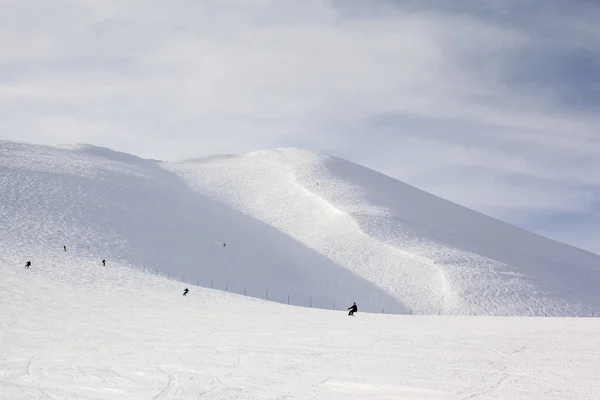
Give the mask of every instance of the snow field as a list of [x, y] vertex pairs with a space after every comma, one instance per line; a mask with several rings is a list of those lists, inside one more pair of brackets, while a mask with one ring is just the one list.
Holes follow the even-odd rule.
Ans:
[[331, 308], [333, 302], [359, 301], [365, 310], [376, 312], [401, 312], [405, 309], [390, 294], [272, 227], [225, 205], [194, 192], [175, 174], [162, 168], [158, 163], [106, 149], [82, 145], [57, 148], [8, 142], [0, 142], [0, 251], [19, 265], [31, 258], [37, 264], [58, 247], [67, 246], [70, 254], [94, 259], [95, 263], [105, 258], [110, 262], [144, 268], [177, 277], [209, 287], [211, 283], [224, 290], [226, 285], [232, 291], [262, 298], [269, 289], [269, 299], [287, 303], [288, 293], [294, 304], [309, 304], [310, 298], [314, 307]]
[[160, 162], [87, 145], [52, 147], [0, 141], [0, 253], [23, 262], [31, 258], [37, 262], [53, 249], [66, 243], [73, 255], [143, 268], [190, 281], [263, 298], [268, 289], [269, 299], [285, 303], [289, 294], [292, 303], [328, 309], [335, 304], [357, 301], [363, 311], [411, 314], [558, 316], [594, 315], [599, 313], [600, 257], [511, 226], [444, 200], [376, 172], [341, 159], [297, 149], [279, 149], [175, 163]]
[[213, 158], [163, 165], [181, 176], [198, 192], [230, 206], [272, 226], [360, 277], [377, 285], [404, 305], [404, 312], [446, 314], [571, 316], [598, 312], [600, 302], [592, 286], [600, 283], [600, 257], [538, 236], [451, 203], [358, 165], [333, 157], [296, 149], [279, 149], [251, 153], [236, 157]]
[[233, 399], [425, 399], [429, 400], [504, 399], [521, 400], [539, 398], [550, 400], [597, 399], [600, 394], [597, 372], [600, 365], [600, 319], [580, 318], [405, 316], [360, 313], [352, 318], [341, 312], [294, 307], [191, 286], [189, 296], [180, 295], [185, 285], [121, 266], [92, 267], [93, 261], [57, 254], [55, 267], [34, 265], [30, 270], [0, 262], [0, 399], [17, 399]]
[[[599, 399], [600, 320], [593, 318], [557, 318], [382, 315], [364, 312], [403, 312], [460, 314], [577, 315], [598, 309], [598, 256], [551, 241], [491, 219], [346, 161], [291, 149], [258, 152], [238, 157], [220, 157], [181, 163], [162, 163], [87, 145], [51, 147], [0, 142], [0, 399], [258, 399], [530, 400]], [[350, 318], [346, 312], [291, 306], [194, 286], [196, 277], [257, 291], [249, 294], [262, 298], [265, 288], [292, 294], [292, 299], [313, 297], [315, 307], [329, 308], [335, 298], [340, 309], [358, 301], [359, 315]], [[142, 270], [187, 277], [191, 283], [181, 283]], [[33, 263], [30, 270], [22, 267], [29, 258]], [[192, 291], [183, 298], [185, 286]]]

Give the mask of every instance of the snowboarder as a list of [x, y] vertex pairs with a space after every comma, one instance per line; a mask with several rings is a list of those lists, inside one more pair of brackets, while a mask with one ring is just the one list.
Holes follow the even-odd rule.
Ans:
[[30, 268], [31, 264], [31, 261], [27, 261], [25, 265], [25, 268]]
[[350, 310], [348, 315], [351, 316], [353, 316], [357, 311], [357, 306], [355, 302], [354, 302], [352, 306], [347, 309]]
[[189, 291], [188, 288], [185, 288], [184, 293], [183, 291], [183, 296], [186, 296]]
[[106, 261], [104, 258], [102, 261], [103, 266], [106, 266]]

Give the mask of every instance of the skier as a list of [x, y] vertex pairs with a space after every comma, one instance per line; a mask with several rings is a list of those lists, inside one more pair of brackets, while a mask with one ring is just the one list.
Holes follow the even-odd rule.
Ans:
[[348, 315], [351, 316], [353, 316], [357, 311], [357, 306], [355, 302], [354, 302], [352, 306], [347, 309], [350, 310]]
[[63, 245], [63, 248], [66, 253], [67, 249], [65, 245]]
[[189, 291], [188, 288], [185, 288], [184, 293], [183, 291], [183, 296], [186, 296]]
[[106, 266], [106, 261], [104, 258], [102, 261], [103, 266]]
[[31, 261], [27, 261], [25, 265], [25, 268], [30, 268], [31, 264]]

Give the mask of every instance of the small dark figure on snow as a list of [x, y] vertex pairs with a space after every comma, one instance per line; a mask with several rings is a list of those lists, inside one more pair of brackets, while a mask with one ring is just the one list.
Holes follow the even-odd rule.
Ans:
[[186, 296], [189, 291], [188, 288], [185, 288], [184, 293], [183, 291], [183, 296]]
[[104, 258], [102, 261], [103, 266], [106, 266], [106, 261]]
[[66, 253], [67, 249], [65, 245], [63, 245], [63, 248]]
[[354, 302], [352, 306], [347, 309], [350, 310], [348, 315], [351, 316], [353, 316], [357, 311], [357, 306], [355, 302]]
[[223, 247], [226, 247], [226, 243], [223, 243]]
[[31, 261], [27, 261], [25, 265], [25, 268], [30, 268], [31, 264]]

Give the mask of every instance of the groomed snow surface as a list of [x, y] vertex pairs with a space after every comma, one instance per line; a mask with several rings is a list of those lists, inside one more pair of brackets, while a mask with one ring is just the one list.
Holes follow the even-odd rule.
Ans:
[[[600, 319], [568, 317], [599, 312], [600, 257], [544, 238], [484, 216], [347, 161], [292, 148], [168, 164], [86, 145], [51, 147], [0, 141], [0, 399], [512, 399], [600, 399]], [[343, 310], [357, 301], [359, 314], [349, 318]], [[182, 297], [185, 286], [192, 292]]]
[[120, 265], [101, 266], [58, 249], [41, 265], [34, 265], [28, 270], [2, 260], [0, 271], [0, 399], [217, 399], [434, 400], [521, 400], [542, 399], [547, 400], [600, 399], [600, 320], [593, 318], [473, 317], [459, 316], [410, 316], [361, 313], [352, 318], [344, 312], [290, 306], [193, 286], [187, 297], [181, 295], [185, 285]]
[[494, 315], [576, 316], [594, 314], [600, 310], [600, 257], [595, 255], [542, 237], [480, 214], [363, 167], [338, 158], [295, 149], [282, 149], [251, 153], [237, 157], [214, 158], [165, 165], [181, 176], [198, 192], [267, 223], [359, 277], [375, 285], [400, 303], [403, 313]]

